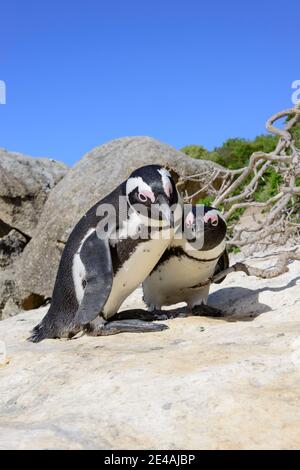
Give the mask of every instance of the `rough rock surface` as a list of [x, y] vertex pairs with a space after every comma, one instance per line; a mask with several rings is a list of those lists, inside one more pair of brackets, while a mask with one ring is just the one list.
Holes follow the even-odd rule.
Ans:
[[0, 268], [4, 268], [12, 264], [16, 257], [23, 251], [25, 247], [28, 242], [28, 240], [23, 234], [13, 228], [8, 234], [0, 238]]
[[4, 270], [0, 270], [0, 320], [6, 318], [15, 314], [19, 311], [19, 308], [15, 305], [14, 301], [16, 289], [15, 282], [15, 274], [13, 269], [14, 268], [10, 267]]
[[34, 158], [0, 149], [0, 236], [3, 236], [1, 226], [11, 227], [24, 233], [30, 238], [33, 234], [34, 230], [49, 192], [67, 172], [67, 167], [62, 163], [50, 159], [42, 158]]
[[147, 164], [163, 164], [174, 170], [174, 174], [187, 175], [206, 171], [211, 172], [215, 165], [211, 162], [193, 159], [167, 145], [148, 137], [128, 137], [114, 140], [94, 149], [88, 153], [74, 166], [50, 194], [38, 224], [35, 237], [26, 247], [19, 267], [21, 284], [20, 288], [24, 299], [32, 293], [47, 297], [51, 296], [58, 265], [63, 246], [71, 230], [85, 212], [127, 178], [134, 169]]
[[[151, 448], [156, 449], [296, 449], [300, 447], [300, 337], [300, 262], [290, 264], [290, 271], [273, 280], [261, 280], [238, 273], [231, 274], [223, 283], [214, 287], [210, 300], [211, 304], [220, 305], [229, 315], [221, 319], [195, 317], [179, 318], [167, 321], [169, 329], [160, 333], [128, 334], [98, 338], [83, 336], [73, 340], [48, 340], [36, 345], [25, 341], [29, 331], [45, 313], [46, 308], [23, 313], [0, 323], [0, 428], [0, 448], [79, 449]], [[126, 302], [124, 307], [141, 306], [140, 292], [136, 291]]]
[[25, 247], [34, 235], [34, 231], [49, 193], [52, 189], [63, 177], [67, 171], [67, 167], [59, 162], [44, 158], [34, 158], [0, 149], [0, 320], [19, 311], [20, 297], [17, 286], [16, 264]]

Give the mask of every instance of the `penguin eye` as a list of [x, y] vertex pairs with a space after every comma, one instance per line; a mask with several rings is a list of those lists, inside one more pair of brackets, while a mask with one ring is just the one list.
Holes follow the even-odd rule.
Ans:
[[207, 212], [209, 213], [206, 213], [203, 219], [205, 223], [211, 222], [209, 223], [213, 226], [217, 226], [219, 221], [218, 220], [218, 216], [216, 214]]
[[147, 197], [145, 194], [141, 193], [139, 193], [138, 196], [139, 200], [144, 203], [146, 202], [148, 198]]

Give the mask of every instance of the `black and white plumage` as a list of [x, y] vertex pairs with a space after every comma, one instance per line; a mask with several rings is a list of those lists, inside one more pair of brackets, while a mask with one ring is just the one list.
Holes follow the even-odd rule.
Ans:
[[[108, 322], [118, 310], [124, 300], [149, 274], [171, 241], [172, 229], [170, 231], [170, 237], [159, 237], [152, 235], [156, 233], [168, 227], [172, 217], [170, 208], [178, 203], [178, 194], [173, 180], [167, 170], [158, 165], [149, 165], [134, 171], [127, 180], [89, 210], [77, 224], [70, 235], [63, 252], [56, 279], [50, 308], [43, 320], [33, 330], [30, 340], [36, 343], [46, 338], [71, 337], [82, 329], [91, 334], [100, 335], [114, 334], [123, 331], [154, 331], [164, 329], [164, 325], [150, 324], [136, 320], [121, 322]], [[147, 230], [148, 235], [146, 239], [138, 237], [141, 229]], [[108, 227], [108, 230], [104, 237], [103, 230]], [[119, 203], [125, 200], [125, 207]], [[109, 209], [113, 209], [110, 214]]]
[[189, 309], [207, 303], [210, 285], [209, 280], [213, 274], [227, 268], [229, 264], [228, 256], [225, 248], [226, 224], [219, 212], [210, 206], [192, 206], [191, 210], [183, 217], [184, 234], [189, 235], [176, 239], [176, 236], [148, 277], [143, 283], [144, 300], [150, 310], [160, 310], [162, 306], [171, 305], [181, 302], [186, 302]]

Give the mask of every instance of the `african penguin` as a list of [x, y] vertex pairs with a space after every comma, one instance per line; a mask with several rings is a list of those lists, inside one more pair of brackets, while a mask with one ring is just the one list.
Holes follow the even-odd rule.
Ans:
[[92, 207], [80, 220], [71, 233], [63, 251], [55, 283], [50, 309], [42, 320], [33, 330], [29, 341], [38, 342], [46, 338], [72, 337], [82, 329], [90, 335], [107, 335], [127, 331], [159, 331], [167, 327], [165, 325], [151, 324], [138, 320], [114, 322], [110, 320], [130, 293], [148, 276], [170, 243], [174, 234], [172, 208], [181, 205], [173, 179], [166, 169], [158, 165], [148, 165], [135, 170], [129, 178], [103, 199]]
[[209, 279], [216, 273], [226, 269], [229, 265], [228, 257], [225, 246], [226, 224], [219, 211], [210, 206], [190, 206], [192, 210], [185, 210], [183, 220], [183, 237], [174, 237], [171, 244], [166, 250], [157, 264], [143, 283], [144, 300], [150, 310], [160, 310], [161, 306], [175, 304], [181, 302], [186, 302], [189, 310], [207, 303], [210, 284]]

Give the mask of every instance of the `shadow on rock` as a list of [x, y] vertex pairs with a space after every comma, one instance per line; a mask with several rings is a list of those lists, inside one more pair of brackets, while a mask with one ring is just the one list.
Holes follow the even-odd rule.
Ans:
[[[259, 301], [259, 295], [264, 292], [276, 293], [294, 287], [300, 278], [300, 276], [283, 285], [276, 287], [270, 287], [266, 286], [258, 289], [251, 289], [238, 286], [236, 287], [226, 287], [215, 292], [209, 296], [209, 304], [221, 309], [225, 315], [222, 319], [228, 321], [250, 321], [263, 313], [273, 310], [272, 306]], [[280, 299], [278, 299], [278, 307], [280, 307]], [[274, 299], [271, 303], [274, 305]]]

